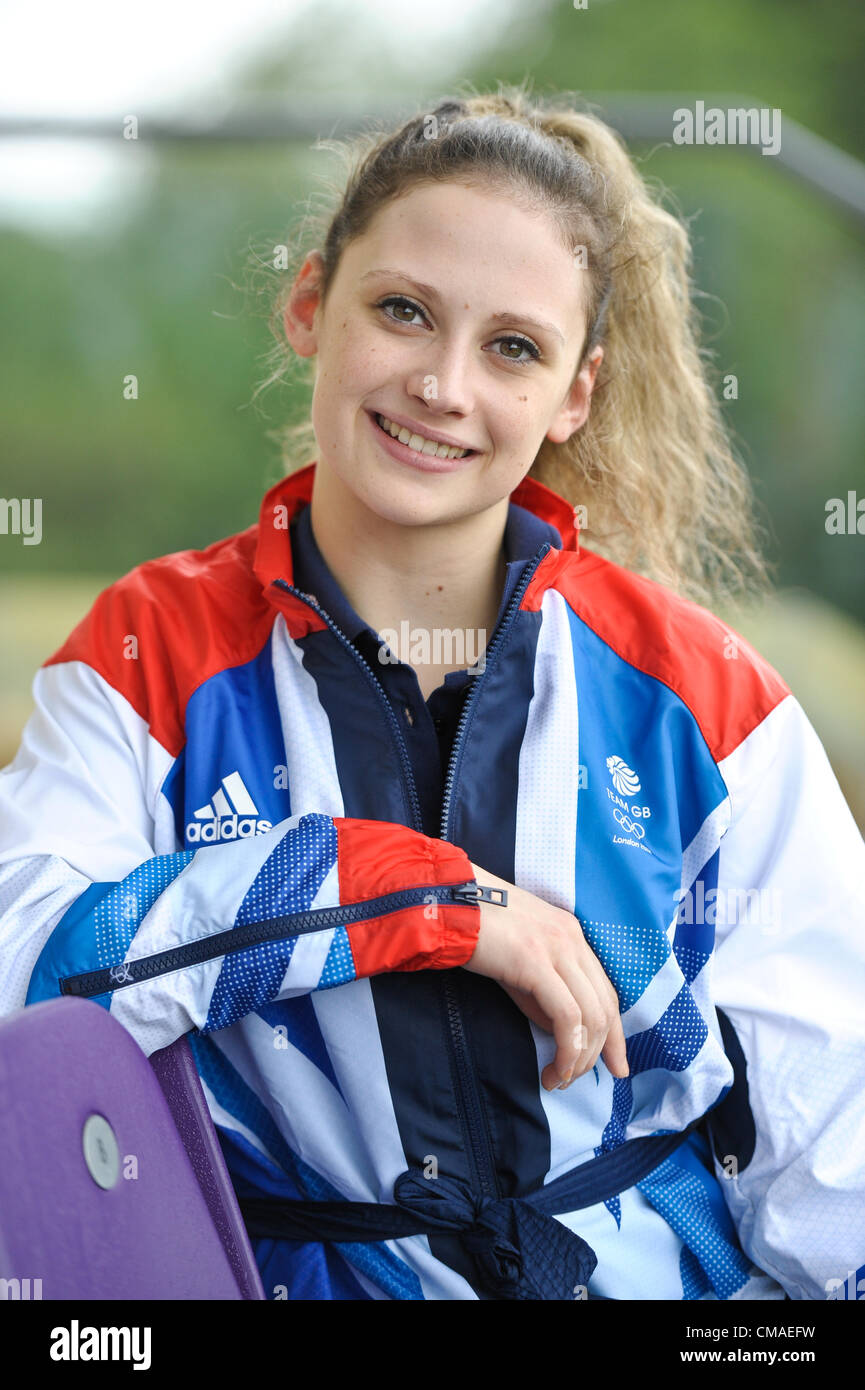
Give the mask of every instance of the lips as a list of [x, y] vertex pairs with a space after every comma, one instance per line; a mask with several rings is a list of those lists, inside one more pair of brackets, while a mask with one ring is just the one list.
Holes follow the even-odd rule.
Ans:
[[392, 418], [381, 412], [373, 412], [373, 418], [381, 430], [392, 438], [397, 439], [415, 452], [424, 454], [429, 457], [449, 458], [467, 456], [477, 452], [472, 448], [452, 439], [432, 431], [425, 433], [415, 426]]
[[[401, 464], [421, 473], [433, 474], [457, 472], [472, 464], [479, 455], [479, 451], [473, 450], [464, 454], [457, 452], [457, 446], [442, 446], [450, 450], [454, 457], [422, 450], [411, 447], [380, 426], [378, 413], [367, 410], [366, 414], [376, 438], [384, 452]], [[400, 432], [408, 434], [420, 446], [424, 437], [410, 433], [407, 427], [402, 427]]]

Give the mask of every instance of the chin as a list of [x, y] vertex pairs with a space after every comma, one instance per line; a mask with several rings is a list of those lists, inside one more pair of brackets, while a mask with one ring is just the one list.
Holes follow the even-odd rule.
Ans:
[[464, 480], [440, 475], [414, 475], [409, 470], [397, 474], [376, 464], [367, 466], [353, 475], [340, 477], [341, 486], [350, 492], [356, 503], [384, 521], [401, 526], [432, 524], [457, 518], [465, 513], [465, 504], [457, 502], [458, 495], [464, 492]]
[[396, 489], [388, 479], [379, 486], [366, 490], [358, 498], [368, 510], [383, 520], [394, 525], [410, 527], [433, 524], [454, 519], [454, 507], [443, 497], [431, 497], [418, 488]]

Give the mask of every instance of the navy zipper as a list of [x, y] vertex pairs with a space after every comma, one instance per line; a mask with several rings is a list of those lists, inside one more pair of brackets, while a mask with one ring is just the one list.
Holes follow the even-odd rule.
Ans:
[[[478, 1088], [475, 1066], [471, 1057], [460, 1007], [460, 975], [456, 969], [437, 972], [448, 1024], [451, 1060], [466, 1143], [466, 1151], [473, 1165], [477, 1188], [484, 1195], [497, 1198], [501, 1196], [486, 1113]], [[473, 678], [461, 710], [450, 757], [442, 804], [440, 839], [449, 840], [450, 802], [461, 759], [470, 714], [477, 700], [477, 691], [502, 644], [535, 571], [552, 546], [546, 542], [521, 576], [507, 608], [486, 650], [483, 671]]]
[[450, 801], [461, 757], [464, 733], [470, 712], [475, 702], [475, 692], [483, 681], [491, 661], [501, 648], [505, 633], [510, 625], [538, 566], [552, 546], [546, 541], [537, 554], [523, 572], [506, 610], [486, 650], [483, 671], [473, 678], [467, 697], [464, 701], [454, 738], [443, 797], [440, 839], [448, 840], [450, 812]]
[[389, 700], [373, 670], [360, 652], [316, 601], [295, 586], [277, 578], [274, 584], [301, 599], [324, 619], [331, 631], [361, 666], [370, 679], [387, 717], [397, 745], [405, 781], [410, 797], [410, 811], [415, 829], [422, 832], [422, 817], [409, 757], [399, 725]]
[[349, 905], [315, 909], [284, 915], [229, 929], [187, 944], [115, 966], [64, 978], [59, 981], [61, 994], [89, 997], [120, 989], [261, 944], [390, 914], [434, 900], [443, 904], [475, 904], [481, 901], [494, 901], [492, 894], [501, 890], [479, 887], [473, 879], [457, 885], [420, 886], [391, 893]]

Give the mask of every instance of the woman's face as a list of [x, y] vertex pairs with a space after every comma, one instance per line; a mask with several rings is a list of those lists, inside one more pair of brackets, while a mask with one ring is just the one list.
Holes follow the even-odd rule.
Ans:
[[[496, 192], [451, 184], [424, 184], [382, 209], [366, 233], [345, 249], [323, 306], [318, 292], [321, 258], [313, 251], [298, 276], [284, 317], [289, 341], [302, 356], [318, 355], [311, 417], [318, 445], [317, 473], [326, 473], [331, 498], [346, 488], [365, 508], [393, 523], [410, 526], [441, 523], [481, 513], [508, 496], [528, 472], [544, 438], [561, 443], [585, 422], [601, 351], [574, 377], [585, 337], [584, 270], [566, 251], [551, 220]], [[460, 460], [430, 454], [437, 436], [472, 452]], [[409, 431], [408, 443], [400, 443], [379, 427], [380, 416]]]

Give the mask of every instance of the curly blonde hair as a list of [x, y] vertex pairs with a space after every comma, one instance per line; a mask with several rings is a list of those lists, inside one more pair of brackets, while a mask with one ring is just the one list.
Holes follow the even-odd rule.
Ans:
[[[379, 209], [417, 185], [432, 182], [459, 182], [514, 193], [554, 217], [570, 255], [585, 247], [588, 328], [578, 371], [598, 344], [604, 348], [587, 423], [564, 443], [543, 442], [528, 473], [586, 511], [591, 548], [698, 601], [721, 600], [766, 588], [767, 570], [761, 553], [749, 477], [734, 453], [718, 402], [713, 355], [702, 345], [691, 277], [691, 241], [684, 221], [660, 205], [661, 193], [649, 188], [617, 134], [568, 92], [546, 102], [532, 101], [525, 83], [482, 94], [471, 89], [407, 120], [396, 130], [373, 129], [350, 140], [318, 142], [343, 158], [348, 169], [343, 187], [334, 187], [317, 215], [309, 199], [292, 259], [271, 302], [270, 325], [277, 344], [268, 356], [271, 372], [255, 393], [283, 378], [298, 361], [285, 339], [282, 314], [310, 237], [322, 250], [324, 300], [346, 245], [365, 232]], [[310, 419], [276, 431], [287, 472], [314, 460], [316, 445]]]

